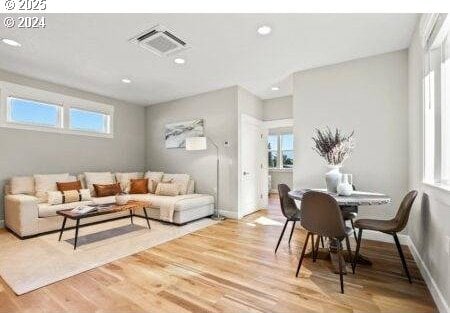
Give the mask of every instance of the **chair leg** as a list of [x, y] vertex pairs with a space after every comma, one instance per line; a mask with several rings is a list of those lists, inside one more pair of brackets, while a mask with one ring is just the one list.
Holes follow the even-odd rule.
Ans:
[[353, 232], [355, 239], [356, 242], [358, 239], [355, 228], [353, 223], [353, 219], [350, 219], [352, 230], [353, 228]]
[[290, 244], [293, 234], [295, 227], [296, 221], [293, 221], [293, 223], [289, 239], [289, 242], [288, 243]]
[[[353, 260], [351, 248], [350, 243], [349, 237], [347, 235], [345, 239], [346, 241], [346, 245], [348, 254], [348, 258], [350, 261], [351, 265], [354, 265], [353, 264]], [[353, 266], [352, 266], [352, 271], [354, 275], [354, 271]]]
[[283, 236], [288, 223], [288, 220], [286, 220], [286, 221], [283, 228], [279, 238], [278, 242], [276, 246], [275, 253], [275, 255], [277, 251]]
[[322, 248], [325, 248], [323, 237], [324, 236], [320, 236], [320, 237]]
[[410, 275], [405, 258], [398, 238], [396, 233], [393, 233], [393, 235], [397, 248], [398, 252], [400, 256], [403, 267], [406, 274], [410, 283], [412, 284], [412, 281]]
[[308, 232], [306, 238], [301, 254], [298, 265], [296, 273], [296, 276], [297, 278], [300, 271], [301, 266], [305, 253], [309, 238], [311, 234], [312, 233]]
[[341, 242], [340, 241], [337, 245], [337, 251], [339, 263], [339, 271], [340, 279], [341, 293], [344, 294], [343, 274], [342, 267], [343, 267], [342, 262], [341, 246]]
[[360, 227], [357, 241], [357, 245], [354, 257], [352, 269], [353, 273], [355, 273], [356, 266], [360, 248], [362, 236], [363, 229], [361, 228]]
[[318, 235], [316, 239], [315, 245], [314, 245], [313, 262], [316, 262], [318, 254], [319, 247], [319, 243], [321, 236]]

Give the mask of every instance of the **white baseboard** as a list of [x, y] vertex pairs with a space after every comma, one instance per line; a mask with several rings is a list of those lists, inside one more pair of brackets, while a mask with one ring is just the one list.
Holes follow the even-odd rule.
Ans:
[[439, 289], [431, 274], [425, 264], [413, 242], [408, 235], [408, 244], [411, 252], [415, 261], [426, 284], [437, 306], [440, 313], [450, 313], [450, 309], [448, 304], [445, 298]]
[[235, 219], [239, 219], [238, 213], [237, 211], [223, 210], [221, 208], [220, 213], [220, 214], [226, 217], [227, 218]]

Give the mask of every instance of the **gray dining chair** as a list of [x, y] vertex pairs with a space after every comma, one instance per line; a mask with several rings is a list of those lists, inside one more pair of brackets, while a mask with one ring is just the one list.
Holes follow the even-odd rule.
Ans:
[[293, 234], [295, 227], [296, 222], [300, 220], [300, 211], [297, 207], [296, 203], [293, 199], [289, 197], [288, 192], [289, 194], [290, 188], [285, 184], [278, 184], [278, 188], [281, 210], [282, 213], [286, 219], [286, 221], [284, 225], [278, 241], [275, 250], [275, 254], [276, 254], [285, 231], [287, 226], [288, 222], [292, 221], [293, 222], [289, 238], [289, 244], [290, 244]]
[[[351, 260], [352, 259], [352, 255], [350, 247], [349, 236], [352, 232], [352, 228], [346, 226], [343, 219], [341, 210], [334, 198], [326, 193], [314, 191], [308, 191], [303, 195], [301, 205], [301, 226], [308, 231], [297, 268], [296, 277], [298, 277], [308, 242], [309, 238], [315, 234], [319, 236], [327, 237], [338, 240], [337, 251], [338, 255], [341, 292], [344, 293], [343, 272], [343, 266], [345, 266], [345, 261], [342, 265], [341, 242], [346, 239], [347, 249]], [[315, 254], [313, 249], [313, 259], [315, 259]]]
[[389, 220], [363, 219], [356, 220], [354, 224], [359, 230], [357, 245], [352, 267], [354, 273], [355, 271], [357, 258], [360, 250], [362, 235], [364, 229], [376, 231], [392, 235], [394, 239], [404, 270], [410, 283], [412, 282], [405, 258], [398, 238], [397, 233], [402, 231], [406, 227], [412, 206], [418, 193], [417, 191], [413, 190], [408, 193], [403, 199], [394, 218]]

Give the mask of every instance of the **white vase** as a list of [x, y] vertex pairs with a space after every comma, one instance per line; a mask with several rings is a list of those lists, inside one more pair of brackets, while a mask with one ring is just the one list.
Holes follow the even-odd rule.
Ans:
[[127, 194], [118, 194], [120, 195], [116, 195], [115, 200], [116, 200], [116, 204], [121, 205], [122, 205], [126, 204], [129, 200], [129, 198]]
[[327, 191], [333, 193], [337, 193], [337, 187], [340, 182], [341, 178], [341, 174], [339, 170], [341, 166], [342, 165], [328, 165], [329, 169], [325, 176], [326, 181]]
[[340, 195], [346, 196], [350, 196], [352, 194], [353, 190], [352, 184], [350, 183], [349, 178], [349, 174], [342, 174], [341, 180], [337, 187], [337, 193]]

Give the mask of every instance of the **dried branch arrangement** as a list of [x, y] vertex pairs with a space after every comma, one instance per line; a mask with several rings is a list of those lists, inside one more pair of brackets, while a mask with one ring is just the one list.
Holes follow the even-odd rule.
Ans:
[[343, 135], [340, 130], [336, 128], [334, 132], [328, 127], [322, 130], [318, 129], [315, 130], [315, 136], [312, 138], [315, 144], [313, 150], [317, 152], [320, 156], [324, 158], [329, 165], [341, 165], [350, 155], [354, 147], [354, 138], [353, 140], [354, 131], [348, 135]]

